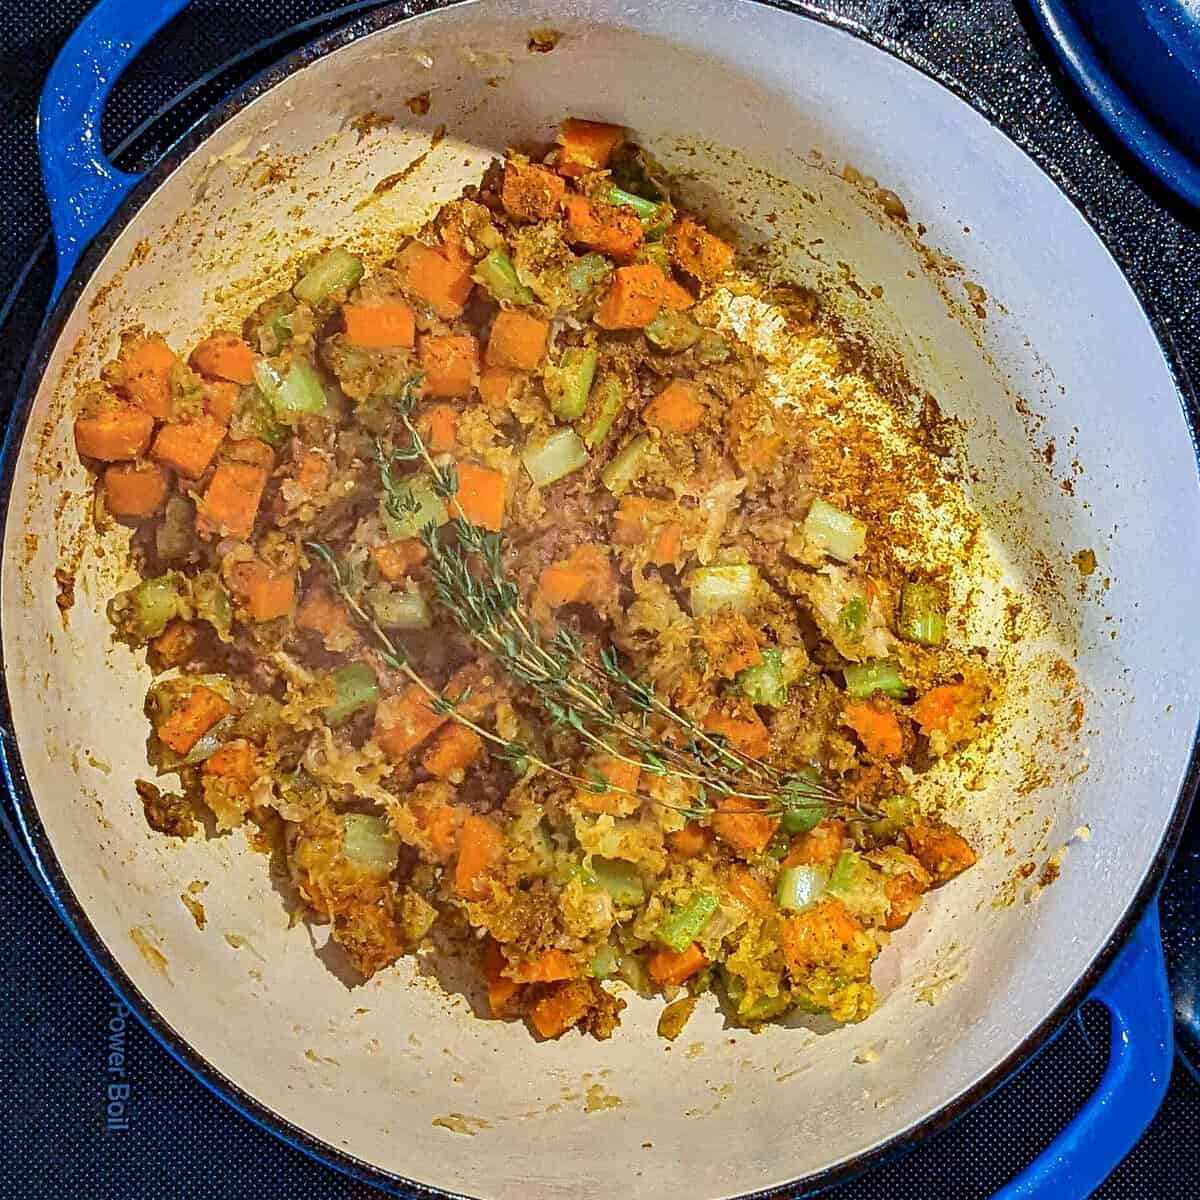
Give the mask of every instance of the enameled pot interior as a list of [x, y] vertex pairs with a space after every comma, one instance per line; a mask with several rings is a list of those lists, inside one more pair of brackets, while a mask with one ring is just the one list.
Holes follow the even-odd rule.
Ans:
[[[811, 1176], [894, 1138], [962, 1094], [1020, 1047], [1103, 949], [1152, 864], [1175, 804], [1192, 743], [1197, 705], [1189, 668], [1198, 651], [1186, 550], [1200, 539], [1200, 499], [1193, 448], [1169, 366], [1137, 301], [1091, 228], [1044, 174], [980, 115], [919, 72], [843, 31], [754, 3], [651, 5], [596, 2], [555, 7], [472, 3], [383, 29], [303, 68], [241, 110], [160, 183], [98, 264], [54, 346], [17, 461], [3, 557], [3, 648], [15, 728], [36, 811], [71, 891], [126, 976], [181, 1040], [264, 1109], [376, 1169], [452, 1191], [488, 1196], [733, 1195]], [[1006, 618], [1016, 623], [1014, 687], [986, 769], [956, 805], [985, 852], [979, 867], [934, 896], [880, 959], [881, 1011], [859, 1027], [775, 1026], [756, 1036], [724, 1026], [715, 1006], [703, 1006], [673, 1047], [653, 1035], [659, 1005], [633, 998], [616, 1038], [534, 1044], [524, 1027], [475, 1018], [477, 996], [452, 967], [412, 960], [350, 988], [319, 931], [289, 921], [283, 889], [240, 835], [179, 844], [148, 832], [131, 781], [146, 774], [143, 660], [110, 642], [103, 604], [124, 578], [119, 537], [89, 534], [91, 497], [71, 444], [72, 393], [115, 349], [119, 330], [133, 317], [185, 347], [231, 309], [244, 312], [283, 284], [298, 255], [335, 240], [381, 257], [510, 143], [546, 141], [568, 112], [624, 123], [682, 178], [682, 196], [751, 243], [770, 240], [770, 260], [799, 282], [826, 286], [841, 318], [905, 361], [913, 384], [963, 425], [972, 494], [990, 529], [979, 607], [960, 635], [992, 646]], [[843, 167], [875, 178], [905, 202], [911, 222], [893, 221]], [[1052, 888], [1031, 888], [1048, 858], [1082, 827]], [[55, 566], [76, 571], [76, 603], [63, 615], [56, 603]], [[192, 880], [205, 880], [203, 931], [178, 898]], [[527, 50], [531, 29], [562, 33], [551, 53]], [[1082, 577], [1072, 556], [1092, 550], [1097, 572]], [[430, 114], [417, 118], [405, 101], [429, 91]], [[367, 112], [391, 118], [364, 133]]]

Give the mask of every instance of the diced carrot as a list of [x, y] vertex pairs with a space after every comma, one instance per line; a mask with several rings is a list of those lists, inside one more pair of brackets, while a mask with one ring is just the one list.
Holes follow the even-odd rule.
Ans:
[[489, 894], [487, 877], [502, 858], [504, 849], [504, 837], [502, 832], [491, 820], [472, 813], [464, 817], [459, 834], [459, 849], [454, 878], [454, 890], [458, 896], [468, 899], [483, 899]]
[[669, 848], [675, 853], [684, 858], [692, 858], [704, 852], [713, 840], [712, 830], [695, 821], [690, 821], [682, 829], [666, 834], [666, 840]]
[[124, 378], [123, 388], [134, 402], [156, 419], [169, 420], [172, 414], [172, 400], [171, 381], [173, 370], [178, 360], [175, 354], [160, 336], [126, 338], [123, 344], [119, 358]]
[[912, 874], [906, 871], [887, 878], [884, 884], [884, 892], [890, 904], [884, 927], [891, 932], [902, 928], [920, 905], [921, 899], [925, 891], [925, 885]]
[[295, 596], [295, 574], [291, 571], [277, 573], [258, 559], [235, 563], [229, 570], [231, 586], [241, 597], [247, 612], [253, 621], [260, 622], [274, 620], [287, 615], [291, 612]]
[[499, 472], [470, 463], [464, 462], [456, 465], [458, 486], [451, 507], [452, 515], [494, 532], [499, 531], [503, 525], [507, 491], [505, 477]]
[[422, 767], [437, 778], [443, 779], [462, 774], [482, 755], [484, 748], [483, 740], [477, 733], [458, 722], [451, 721], [437, 735], [433, 743], [422, 757]]
[[843, 712], [843, 720], [858, 736], [864, 747], [869, 753], [888, 759], [899, 758], [903, 753], [903, 734], [896, 714], [887, 708], [866, 700], [857, 700], [847, 703]]
[[500, 944], [490, 937], [484, 943], [482, 954], [482, 967], [487, 990], [489, 1007], [493, 1016], [500, 1017], [511, 1015], [516, 1006], [520, 985], [508, 975], [504, 973], [507, 966], [507, 962]]
[[521, 375], [510, 368], [486, 366], [479, 377], [478, 390], [481, 398], [487, 407], [494, 410], [507, 407], [512, 394], [514, 384]]
[[694, 302], [690, 294], [652, 262], [617, 268], [613, 280], [595, 314], [596, 323], [606, 329], [638, 329], [648, 326], [663, 307], [680, 310], [691, 306]]
[[370, 549], [370, 557], [382, 575], [390, 582], [396, 582], [406, 577], [412, 569], [425, 561], [428, 557], [429, 551], [417, 537], [393, 541]]
[[463, 666], [447, 681], [442, 694], [456, 703], [457, 711], [468, 718], [475, 720], [484, 715], [497, 701], [503, 693], [503, 687], [497, 680], [492, 669], [477, 661]]
[[684, 217], [676, 223], [668, 233], [668, 244], [674, 261], [680, 268], [703, 282], [712, 282], [724, 275], [732, 265], [734, 257], [734, 248], [706, 229], [691, 217]]
[[213, 473], [196, 516], [196, 528], [200, 534], [228, 536], [245, 540], [251, 534], [268, 476], [266, 468], [241, 462], [230, 462], [219, 465]]
[[760, 632], [744, 616], [728, 607], [716, 613], [707, 615], [698, 622], [697, 630], [707, 657], [707, 669], [724, 678], [732, 678], [740, 671], [759, 664], [762, 660]]
[[296, 481], [299, 486], [310, 495], [316, 495], [325, 491], [329, 484], [331, 472], [329, 463], [321, 453], [311, 448], [301, 451], [297, 464]]
[[427, 394], [436, 397], [465, 397], [471, 392], [477, 379], [479, 362], [478, 342], [473, 336], [423, 336], [420, 341], [419, 355]]
[[718, 802], [718, 811], [711, 817], [712, 827], [716, 836], [742, 854], [754, 856], [761, 853], [772, 839], [779, 824], [780, 819], [760, 810], [759, 802], [736, 796], [724, 796]]
[[227, 427], [208, 415], [193, 420], [163, 424], [156, 436], [150, 453], [153, 458], [189, 479], [198, 479], [207, 469], [225, 437]]
[[487, 349], [487, 362], [489, 367], [505, 367], [523, 370], [533, 370], [539, 365], [545, 353], [549, 331], [549, 322], [532, 314], [513, 309], [501, 311], [493, 323]]
[[920, 823], [907, 829], [905, 833], [911, 852], [937, 883], [943, 883], [970, 867], [977, 861], [977, 856], [967, 841], [955, 830], [945, 823]]
[[839, 900], [830, 898], [821, 901], [798, 915], [784, 919], [781, 924], [781, 937], [786, 962], [793, 976], [800, 976], [813, 967], [836, 967], [841, 964], [847, 951], [863, 931], [862, 927]]
[[415, 315], [411, 306], [402, 300], [392, 299], [369, 303], [348, 303], [342, 306], [342, 317], [347, 340], [354, 345], [366, 348], [386, 349], [395, 348], [413, 348], [415, 339]]
[[640, 778], [640, 768], [637, 764], [619, 758], [601, 756], [590, 760], [591, 771], [585, 773], [585, 777], [591, 778], [593, 772], [603, 777], [609, 786], [609, 790], [597, 792], [584, 787], [576, 787], [575, 804], [586, 811], [614, 815], [626, 815], [640, 808], [641, 800], [636, 794]]
[[227, 424], [231, 421], [238, 408], [241, 392], [241, 385], [225, 380], [214, 380], [204, 379], [202, 383], [202, 391], [206, 413], [216, 421]]
[[501, 199], [506, 211], [519, 220], [540, 221], [554, 218], [566, 191], [566, 183], [559, 175], [538, 164], [509, 160], [505, 165], [501, 188]]
[[249, 345], [236, 334], [226, 331], [219, 331], [203, 341], [194, 349], [190, 358], [191, 366], [202, 375], [243, 385], [254, 383], [254, 371], [257, 357]]
[[530, 1022], [539, 1036], [549, 1039], [557, 1037], [584, 1020], [593, 1006], [594, 1000], [590, 984], [581, 980], [567, 980], [550, 985], [549, 990], [539, 997], [529, 1012]]
[[308, 588], [304, 594], [296, 614], [296, 627], [317, 633], [326, 638], [353, 630], [351, 612], [345, 601], [331, 593], [324, 585], [318, 584]]
[[704, 728], [710, 732], [722, 734], [733, 748], [752, 758], [761, 758], [770, 751], [770, 733], [756, 713], [750, 718], [737, 718], [718, 712], [712, 712], [705, 718]]
[[530, 959], [517, 963], [512, 969], [512, 976], [517, 983], [550, 983], [577, 977], [580, 973], [577, 966], [566, 952], [560, 949], [552, 948]]
[[205, 761], [203, 768], [204, 774], [218, 777], [233, 785], [240, 790], [248, 790], [259, 775], [257, 753], [252, 743], [245, 739], [238, 739], [227, 743]]
[[77, 450], [81, 456], [106, 461], [116, 461], [136, 458], [147, 450], [154, 427], [154, 418], [143, 410], [123, 405], [102, 410], [90, 416], [78, 416], [73, 427]]
[[549, 565], [539, 575], [538, 594], [552, 607], [589, 601], [596, 603], [604, 599], [611, 592], [615, 582], [612, 567], [606, 551], [598, 545], [586, 543], [576, 546], [568, 558]]
[[198, 685], [175, 705], [157, 731], [159, 740], [179, 755], [187, 755], [201, 738], [230, 712], [232, 706], [224, 697], [206, 686]]
[[450, 262], [444, 254], [419, 242], [413, 241], [398, 256], [397, 265], [402, 275], [406, 291], [430, 306], [436, 315], [444, 319], [452, 319], [461, 315], [473, 285], [469, 266]]
[[665, 948], [657, 949], [651, 956], [647, 965], [649, 974], [652, 980], [661, 986], [680, 985], [707, 965], [708, 960], [698, 945], [694, 942], [681, 953]]
[[168, 490], [167, 476], [160, 466], [149, 462], [115, 464], [106, 468], [103, 478], [106, 508], [115, 516], [134, 518], [147, 517], [158, 511], [166, 498]]
[[912, 718], [926, 731], [947, 732], [953, 724], [973, 721], [978, 712], [978, 705], [981, 697], [978, 689], [965, 684], [946, 684], [934, 687], [920, 697], [911, 710]]
[[150, 642], [150, 646], [165, 667], [178, 667], [189, 660], [201, 639], [202, 631], [199, 625], [178, 619], [172, 619], [161, 634]]
[[568, 118], [562, 122], [557, 140], [561, 148], [557, 168], [563, 175], [580, 176], [590, 171], [606, 169], [612, 154], [624, 141], [625, 131], [622, 126], [573, 118]]
[[423, 824], [434, 852], [442, 863], [448, 861], [457, 853], [459, 833], [464, 814], [463, 810], [453, 805], [446, 804], [435, 806], [427, 810], [424, 815]]
[[771, 903], [771, 893], [763, 882], [747, 867], [739, 865], [731, 869], [727, 877], [727, 889], [732, 896], [750, 910], [761, 910], [769, 907]]
[[844, 848], [847, 829], [846, 822], [836, 819], [823, 819], [811, 830], [794, 838], [785, 857], [781, 860], [781, 866], [786, 867], [805, 865], [832, 867]]
[[458, 412], [453, 406], [445, 404], [436, 404], [427, 409], [420, 415], [417, 424], [429, 450], [433, 453], [447, 453], [453, 450], [456, 444], [458, 423]]
[[565, 202], [568, 241], [617, 259], [628, 259], [635, 255], [643, 240], [643, 229], [636, 213], [632, 209], [610, 205], [594, 205], [584, 196], [576, 194], [568, 197]]
[[698, 384], [684, 380], [674, 380], [647, 405], [643, 411], [644, 421], [665, 433], [688, 434], [695, 430], [704, 419], [706, 408], [704, 401], [705, 391]]
[[393, 761], [401, 760], [440, 728], [449, 719], [445, 715], [433, 712], [429, 704], [429, 698], [421, 687], [414, 683], [399, 695], [386, 698], [377, 705], [374, 729], [375, 739], [387, 757]]

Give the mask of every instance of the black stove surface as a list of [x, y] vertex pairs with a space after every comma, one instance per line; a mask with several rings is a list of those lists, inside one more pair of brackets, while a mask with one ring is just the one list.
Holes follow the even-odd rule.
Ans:
[[[105, 1058], [114, 998], [0, 837], [0, 949], [6, 964], [0, 986], [0, 1197], [87, 1200], [302, 1200], [363, 1200], [381, 1193], [335, 1174], [251, 1124], [209, 1093], [132, 1021], [124, 1029], [130, 1086], [128, 1130], [105, 1131]], [[1135, 168], [1064, 84], [1024, 12], [1004, 0], [826, 0], [824, 7], [898, 40], [983, 97], [1009, 131], [1040, 150], [1103, 220], [1178, 342], [1193, 379], [1200, 377], [1200, 222]], [[216, 101], [263, 66], [364, 5], [336, 7], [318, 0], [195, 0], [117, 86], [105, 120], [105, 145], [126, 146], [119, 163], [131, 170], [146, 165]], [[956, 1125], [899, 1160], [829, 1194], [843, 1200], [983, 1200], [1032, 1159], [1073, 1115], [1101, 1077], [1107, 1053], [1107, 1018], [1095, 1005], [1087, 1007], [1035, 1061]], [[88, 0], [54, 0], [44, 7], [0, 0], [0, 297], [11, 296], [0, 314], [0, 410], [12, 393], [44, 308], [54, 271], [34, 144], [34, 118], [41, 81], [54, 55], [88, 6]], [[1194, 1200], [1200, 1193], [1200, 1085], [1178, 1061], [1167, 1099], [1146, 1137], [1096, 1195], [1103, 1200]], [[1200, 993], [1200, 818], [1196, 814], [1162, 896], [1164, 940], [1178, 1008]]]

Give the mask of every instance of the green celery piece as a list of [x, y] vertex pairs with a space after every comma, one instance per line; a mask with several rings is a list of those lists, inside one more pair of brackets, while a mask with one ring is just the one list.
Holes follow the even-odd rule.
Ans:
[[606, 466], [601, 475], [601, 480], [605, 487], [615, 496], [621, 496], [634, 481], [640, 472], [643, 460], [652, 447], [652, 440], [648, 434], [642, 433], [626, 444]]
[[598, 351], [594, 348], [571, 347], [564, 350], [557, 366], [544, 368], [543, 385], [550, 400], [552, 413], [559, 421], [573, 421], [582, 416], [586, 409], [598, 360]]
[[365, 270], [363, 263], [342, 248], [334, 248], [321, 255], [292, 290], [297, 299], [314, 306], [318, 305], [335, 291], [348, 289], [360, 280]]
[[521, 305], [529, 305], [536, 302], [536, 295], [519, 280], [511, 257], [503, 247], [496, 247], [476, 267], [475, 278], [482, 283], [496, 300]]
[[871, 660], [865, 663], [844, 665], [843, 672], [848, 694], [857, 699], [868, 698], [878, 691], [896, 699], [903, 699], [910, 687], [902, 677], [896, 664], [888, 660]]
[[945, 641], [946, 625], [944, 601], [938, 589], [931, 584], [909, 581], [902, 586], [898, 627], [900, 634], [908, 640], [926, 645], [940, 645]]
[[593, 449], [607, 437], [625, 404], [625, 392], [620, 380], [616, 375], [605, 373], [596, 380], [591, 391], [590, 403], [595, 413], [594, 417], [581, 423], [579, 431], [588, 449]]
[[734, 679], [734, 687], [754, 705], [778, 708], [786, 705], [788, 697], [788, 687], [784, 677], [782, 653], [776, 647], [766, 647], [761, 650], [760, 662], [737, 673]]
[[611, 263], [601, 255], [593, 252], [582, 255], [567, 269], [567, 277], [572, 290], [578, 295], [582, 296], [609, 277], [613, 269]]
[[573, 428], [564, 428], [555, 431], [538, 443], [528, 446], [520, 456], [533, 483], [538, 486], [548, 486], [585, 465], [588, 460], [588, 455], [583, 443]]
[[839, 612], [838, 623], [843, 634], [848, 638], [856, 641], [861, 639], [865, 629], [868, 612], [866, 601], [861, 597], [855, 597], [844, 605]]
[[719, 898], [715, 893], [697, 892], [685, 904], [677, 906], [667, 913], [657, 927], [656, 934], [657, 939], [677, 953], [683, 953], [699, 935], [719, 905]]
[[592, 859], [593, 870], [598, 886], [610, 896], [616, 904], [622, 907], [635, 907], [644, 902], [646, 894], [642, 878], [634, 865], [622, 860], [605, 859], [597, 857]]
[[803, 865], [783, 869], [777, 882], [776, 897], [779, 907], [787, 911], [797, 912], [806, 909], [816, 901], [826, 890], [829, 877], [828, 872], [819, 866], [809, 865]]
[[336, 669], [331, 673], [336, 692], [335, 701], [322, 710], [322, 716], [328, 725], [340, 724], [361, 709], [376, 703], [379, 697], [378, 681], [373, 669], [369, 664], [357, 662]]
[[607, 189], [606, 196], [607, 201], [614, 205], [630, 207], [636, 211], [640, 219], [644, 221], [653, 219], [657, 214], [661, 206], [659, 202], [649, 200], [632, 193], [613, 184]]
[[396, 867], [401, 843], [388, 832], [387, 822], [381, 817], [360, 813], [346, 813], [341, 815], [342, 833], [342, 853], [344, 857], [359, 866], [380, 874], [388, 874]]
[[687, 350], [699, 342], [703, 332], [702, 327], [687, 314], [663, 308], [645, 329], [645, 336], [653, 345], [670, 353], [677, 353]]
[[391, 493], [385, 492], [380, 498], [380, 515], [393, 539], [417, 538], [427, 525], [441, 526], [450, 519], [445, 500], [437, 493], [431, 476], [426, 472], [402, 480]]

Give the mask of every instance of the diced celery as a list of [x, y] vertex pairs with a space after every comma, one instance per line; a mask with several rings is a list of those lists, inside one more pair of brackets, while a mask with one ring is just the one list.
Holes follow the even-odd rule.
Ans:
[[331, 676], [335, 689], [335, 701], [321, 711], [327, 725], [340, 724], [359, 710], [377, 703], [379, 696], [378, 680], [373, 669], [369, 664], [358, 662], [334, 669]]
[[602, 374], [591, 389], [590, 404], [595, 415], [581, 423], [578, 429], [588, 449], [593, 449], [607, 437], [625, 404], [625, 390], [619, 378], [612, 374]]
[[844, 562], [849, 562], [865, 549], [867, 527], [865, 523], [818, 498], [813, 503], [804, 521], [803, 528], [807, 546]]
[[909, 690], [909, 686], [902, 677], [896, 664], [887, 660], [873, 660], [860, 664], [848, 664], [842, 669], [848, 694], [855, 698], [867, 698], [878, 691], [897, 699], [903, 698]]
[[323, 412], [327, 405], [326, 393], [319, 377], [310, 365], [302, 359], [297, 359], [292, 362], [278, 395], [274, 400], [277, 415], [284, 420], [301, 415]]
[[598, 253], [588, 253], [577, 259], [567, 270], [568, 281], [573, 291], [582, 296], [609, 277], [613, 269], [611, 263]]
[[697, 938], [719, 905], [718, 894], [707, 892], [697, 892], [684, 904], [676, 906], [662, 918], [656, 930], [658, 940], [680, 954]]
[[388, 832], [387, 821], [375, 815], [356, 813], [345, 813], [341, 815], [342, 835], [341, 851], [344, 857], [356, 865], [382, 875], [388, 874], [396, 868], [401, 843]]
[[843, 851], [836, 861], [829, 877], [828, 890], [835, 893], [851, 891], [861, 881], [861, 877], [869, 870], [861, 855], [853, 851]]
[[590, 969], [593, 977], [601, 980], [609, 978], [619, 967], [619, 956], [615, 948], [609, 943], [605, 943], [597, 949], [591, 960]]
[[311, 305], [318, 305], [335, 291], [348, 289], [360, 280], [364, 273], [363, 263], [342, 248], [334, 248], [321, 255], [292, 290], [296, 298]]
[[645, 888], [641, 876], [634, 865], [625, 861], [595, 857], [592, 861], [592, 867], [598, 886], [609, 895], [617, 906], [628, 908], [640, 905], [645, 899]]
[[660, 203], [634, 194], [615, 185], [609, 185], [606, 194], [607, 201], [614, 205], [632, 207], [642, 220], [654, 219], [660, 207]]
[[557, 366], [548, 366], [543, 373], [543, 385], [550, 402], [553, 415], [560, 421], [572, 421], [581, 417], [586, 409], [598, 359], [598, 351], [594, 348], [571, 347], [564, 350]]
[[927, 645], [940, 645], [945, 639], [946, 630], [945, 607], [942, 596], [934, 585], [911, 581], [902, 586], [898, 627], [900, 634], [908, 640]]
[[538, 486], [546, 486], [562, 478], [583, 466], [588, 460], [587, 450], [577, 433], [571, 428], [564, 428], [554, 432], [538, 443], [528, 446], [522, 454], [522, 460], [531, 479]]
[[880, 841], [890, 841], [903, 829], [912, 824], [919, 811], [915, 801], [909, 796], [895, 795], [883, 800], [880, 805], [883, 816], [869, 824], [868, 828], [872, 836]]
[[424, 595], [419, 591], [394, 591], [385, 587], [369, 589], [364, 595], [372, 617], [383, 629], [416, 630], [432, 627], [431, 611]]
[[205, 571], [194, 578], [192, 586], [192, 595], [197, 617], [209, 623], [222, 641], [230, 641], [232, 632], [232, 606], [229, 596], [222, 586], [215, 572]]
[[698, 618], [718, 611], [727, 605], [744, 614], [753, 606], [759, 586], [759, 576], [757, 568], [752, 565], [731, 565], [727, 566], [696, 568], [688, 577], [691, 614]]
[[760, 663], [736, 673], [734, 683], [737, 690], [755, 705], [778, 708], [787, 704], [788, 688], [784, 675], [784, 666], [781, 652], [776, 647], [766, 647], [761, 650]]
[[846, 603], [839, 612], [838, 621], [840, 630], [848, 639], [856, 641], [861, 638], [865, 629], [868, 612], [866, 601], [863, 597], [855, 597]]
[[825, 891], [829, 880], [829, 873], [822, 867], [807, 864], [794, 867], [785, 868], [780, 874], [777, 882], [776, 897], [779, 907], [787, 911], [798, 912], [810, 907]]
[[171, 573], [159, 577], [144, 580], [125, 594], [127, 616], [122, 623], [138, 641], [147, 641], [162, 634], [170, 620], [179, 614], [181, 598], [177, 577]]
[[710, 331], [704, 331], [695, 348], [695, 357], [702, 364], [707, 365], [724, 363], [731, 357], [732, 351], [727, 341], [717, 333]]
[[671, 353], [682, 352], [697, 344], [703, 332], [700, 326], [685, 313], [663, 308], [645, 330], [645, 336], [654, 345]]
[[475, 278], [486, 287], [495, 300], [521, 305], [528, 305], [536, 302], [536, 295], [519, 280], [512, 260], [506, 249], [498, 247], [490, 251], [476, 266]]
[[450, 518], [445, 502], [436, 490], [431, 476], [425, 472], [403, 480], [390, 492], [385, 492], [380, 501], [380, 514], [392, 539], [416, 538], [428, 525], [441, 526]]

